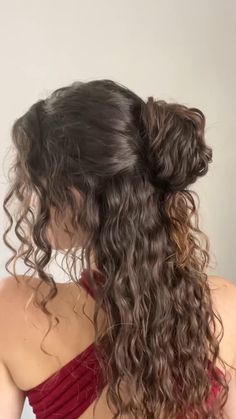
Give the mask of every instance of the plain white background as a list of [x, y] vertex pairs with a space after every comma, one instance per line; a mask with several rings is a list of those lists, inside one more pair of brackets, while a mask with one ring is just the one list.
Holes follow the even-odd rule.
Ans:
[[[9, 150], [11, 125], [33, 102], [43, 97], [56, 88], [76, 80], [86, 81], [96, 78], [111, 78], [126, 85], [145, 98], [150, 95], [171, 101], [178, 101], [190, 106], [198, 107], [205, 113], [207, 120], [206, 135], [207, 141], [213, 148], [213, 162], [208, 175], [199, 182], [194, 189], [199, 193], [201, 202], [201, 226], [211, 239], [211, 250], [214, 266], [210, 272], [236, 281], [236, 226], [235, 219], [236, 207], [235, 170], [236, 154], [235, 84], [236, 64], [235, 52], [236, 38], [236, 4], [234, 0], [198, 0], [198, 2], [191, 0], [145, 0], [93, 1], [67, 0], [33, 1], [29, 0], [9, 1], [0, 0], [0, 48], [1, 60], [0, 71], [1, 113], [0, 136], [0, 198], [2, 203], [6, 189], [6, 175], [10, 160]], [[4, 265], [8, 254], [1, 239], [0, 246], [0, 277], [6, 276]], [[23, 418], [28, 419], [33, 417], [31, 410], [26, 402]], [[0, 234], [5, 226], [2, 209], [1, 219]]]

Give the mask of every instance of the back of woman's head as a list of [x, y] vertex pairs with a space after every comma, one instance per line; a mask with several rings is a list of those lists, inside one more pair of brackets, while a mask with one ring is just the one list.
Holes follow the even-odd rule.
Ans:
[[[219, 337], [214, 336], [216, 316], [213, 309], [205, 271], [208, 264], [208, 245], [199, 229], [194, 194], [188, 188], [200, 177], [207, 173], [212, 154], [204, 139], [205, 118], [200, 110], [149, 98], [146, 102], [128, 89], [109, 80], [99, 80], [86, 83], [77, 82], [57, 90], [44, 100], [38, 101], [21, 117], [14, 124], [12, 131], [13, 140], [17, 151], [11, 188], [4, 205], [21, 245], [16, 254], [45, 281], [51, 285], [51, 293], [40, 304], [43, 310], [57, 291], [53, 278], [45, 271], [52, 256], [52, 247], [47, 234], [51, 221], [51, 207], [60, 219], [68, 208], [72, 226], [70, 247], [66, 253], [68, 272], [73, 281], [78, 281], [76, 266], [80, 251], [82, 266], [88, 268], [90, 282], [96, 292], [96, 307], [94, 321], [97, 348], [101, 347], [105, 355], [100, 361], [109, 384], [107, 398], [115, 413], [131, 414], [136, 418], [217, 418], [221, 417], [227, 387], [223, 378], [215, 373], [215, 364], [219, 354]], [[222, 385], [222, 399], [211, 406], [207, 402], [212, 386], [208, 369], [215, 380]], [[102, 306], [106, 312], [108, 326], [105, 339], [97, 325], [97, 315]], [[90, 268], [91, 254], [98, 269], [104, 276], [104, 283], [97, 288]], [[14, 197], [20, 201], [15, 223], [11, 217], [10, 203]], [[85, 239], [79, 247], [81, 233]], [[32, 209], [32, 196], [37, 204]], [[7, 239], [8, 229], [4, 240], [9, 244]]]

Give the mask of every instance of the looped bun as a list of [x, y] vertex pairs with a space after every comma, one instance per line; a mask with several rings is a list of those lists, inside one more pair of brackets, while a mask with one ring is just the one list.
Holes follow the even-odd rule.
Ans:
[[172, 103], [167, 103], [161, 100], [154, 101], [153, 97], [149, 97], [147, 103], [143, 105], [141, 118], [145, 136], [148, 164], [151, 180], [154, 184], [167, 191], [176, 191], [185, 189], [188, 185], [193, 184], [197, 178], [206, 174], [208, 170], [208, 165], [212, 160], [212, 149], [206, 145], [204, 137], [205, 121], [204, 115], [199, 109], [193, 108], [189, 108], [183, 105]]

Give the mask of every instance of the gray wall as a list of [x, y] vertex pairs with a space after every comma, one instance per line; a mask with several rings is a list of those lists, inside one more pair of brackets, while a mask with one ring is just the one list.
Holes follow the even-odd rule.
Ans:
[[[202, 0], [197, 1], [189, 0], [149, 0], [89, 1], [69, 0], [33, 1], [29, 0], [13, 1], [0, 1], [0, 33], [1, 71], [0, 84], [1, 99], [0, 198], [2, 202], [5, 191], [5, 176], [10, 160], [8, 149], [10, 140], [9, 131], [14, 119], [27, 109], [30, 104], [46, 94], [51, 90], [77, 79], [85, 81], [94, 78], [111, 78], [128, 86], [144, 97], [152, 95], [169, 100], [175, 100], [202, 109], [207, 118], [206, 136], [214, 151], [214, 162], [207, 177], [201, 180], [195, 188], [200, 195], [201, 201], [201, 223], [211, 240], [214, 267], [210, 271], [235, 281], [236, 261], [235, 253], [236, 237], [236, 224], [234, 218], [236, 210], [236, 197], [234, 181], [236, 174], [235, 166], [236, 146], [235, 98], [236, 90], [235, 84], [236, 64], [235, 58], [236, 32], [236, 1]], [[7, 253], [1, 241], [0, 264], [1, 277], [5, 276], [4, 265]], [[23, 418], [31, 418], [30, 409], [26, 403]], [[1, 222], [1, 230], [5, 227]]]

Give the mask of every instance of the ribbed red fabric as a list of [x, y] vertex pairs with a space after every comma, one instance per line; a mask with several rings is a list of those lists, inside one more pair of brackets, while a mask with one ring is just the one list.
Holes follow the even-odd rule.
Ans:
[[[28, 398], [30, 404], [37, 419], [78, 419], [96, 398], [98, 389], [104, 388], [106, 384], [106, 380], [102, 376], [97, 359], [95, 355], [94, 345], [92, 344], [81, 353], [65, 365], [57, 372], [30, 390], [25, 391], [25, 394]], [[94, 296], [86, 280], [86, 268], [81, 274], [80, 283], [93, 298]], [[210, 406], [218, 394], [220, 389], [217, 383], [213, 384], [211, 394], [207, 401]], [[94, 278], [99, 281], [104, 278], [95, 270]], [[219, 369], [219, 374], [223, 374]]]

